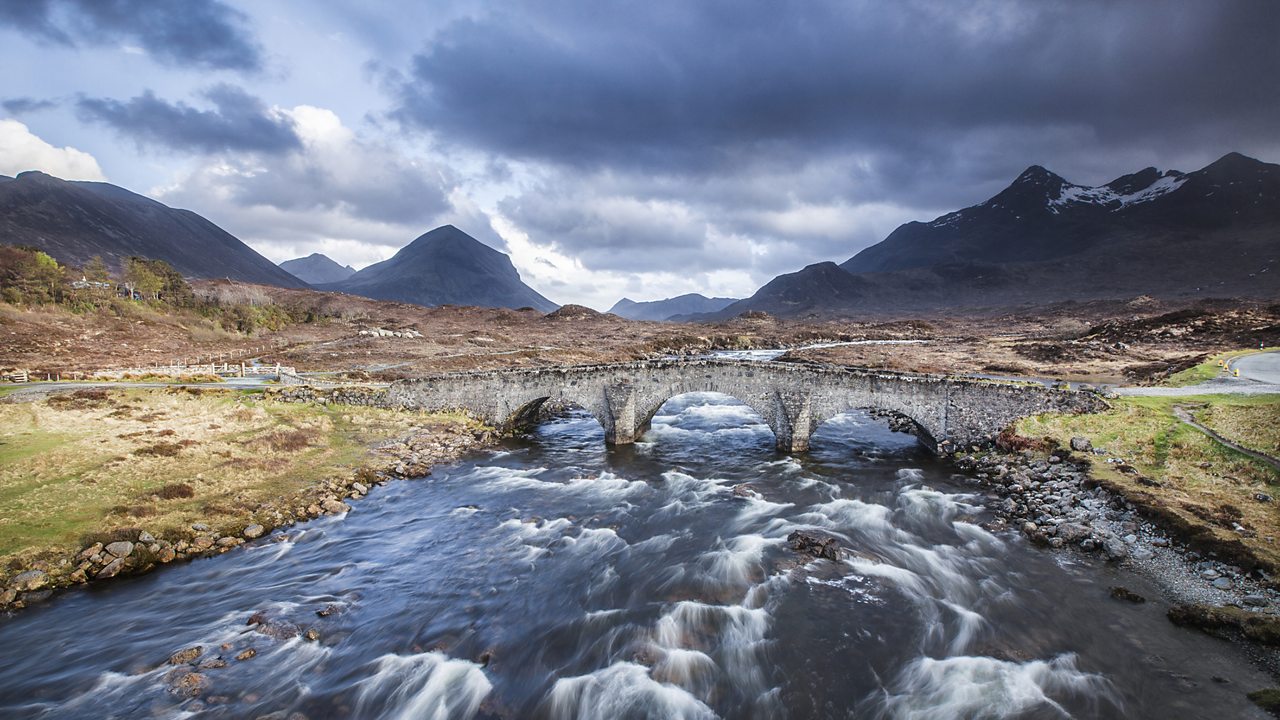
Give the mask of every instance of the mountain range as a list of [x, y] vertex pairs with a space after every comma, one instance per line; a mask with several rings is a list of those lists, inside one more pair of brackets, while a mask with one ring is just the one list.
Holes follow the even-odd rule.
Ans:
[[448, 304], [514, 308], [531, 307], [544, 312], [555, 310], [558, 306], [523, 283], [509, 256], [485, 245], [452, 225], [445, 225], [422, 235], [398, 251], [392, 258], [366, 267], [339, 282], [315, 285], [318, 289], [339, 291], [375, 299], [398, 301], [430, 306]]
[[1076, 185], [1040, 166], [1030, 166], [1004, 190], [987, 201], [928, 221], [907, 223], [843, 263], [821, 262], [773, 279], [750, 297], [694, 319], [711, 320], [732, 317], [746, 311], [763, 311], [780, 316], [881, 314], [966, 309], [998, 309], [1063, 301], [1131, 297], [1143, 294], [1161, 297], [1239, 297], [1274, 298], [1280, 295], [1280, 167], [1231, 152], [1203, 169], [1187, 173], [1148, 168], [1095, 187]]
[[306, 287], [305, 283], [282, 269], [226, 231], [192, 211], [171, 208], [159, 202], [108, 183], [67, 181], [36, 171], [19, 173], [16, 178], [0, 176], [0, 243], [36, 247], [64, 263], [80, 266], [96, 255], [118, 270], [126, 257], [135, 256], [164, 260], [189, 278], [225, 278], [288, 287]]
[[608, 312], [632, 320], [666, 321], [678, 316], [715, 312], [735, 302], [735, 298], [709, 298], [697, 293], [691, 293], [657, 301], [637, 302], [623, 297]]
[[0, 243], [36, 247], [68, 265], [82, 265], [96, 255], [118, 271], [127, 257], [136, 256], [164, 260], [188, 278], [224, 278], [284, 287], [335, 290], [372, 298], [428, 305], [456, 304], [518, 308], [528, 306], [546, 312], [559, 307], [523, 283], [508, 256], [485, 245], [450, 224], [420, 236], [389, 259], [357, 271], [340, 265], [320, 253], [275, 265], [234, 236], [192, 211], [176, 209], [114, 185], [100, 182], [65, 181], [34, 170], [12, 177], [0, 176]]
[[308, 256], [281, 262], [278, 266], [310, 285], [340, 282], [355, 274], [356, 270], [350, 266], [342, 266], [325, 255], [320, 253], [314, 253]]

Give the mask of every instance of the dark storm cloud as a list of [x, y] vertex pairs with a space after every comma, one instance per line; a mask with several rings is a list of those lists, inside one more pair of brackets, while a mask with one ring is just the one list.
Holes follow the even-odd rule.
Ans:
[[[1076, 182], [1101, 182], [1151, 164], [1193, 169], [1232, 149], [1263, 155], [1280, 151], [1280, 88], [1279, 3], [1228, 0], [1224, 2], [874, 2], [811, 0], [597, 3], [543, 0], [513, 4], [448, 24], [399, 72], [384, 75], [396, 86], [396, 116], [406, 127], [541, 168], [545, 178], [502, 207], [536, 241], [554, 245], [593, 268], [751, 267], [757, 273], [849, 256], [908, 219], [925, 219], [988, 198], [1030, 164], [1043, 164]], [[728, 234], [757, 245], [753, 257], [725, 256], [717, 238]], [[636, 218], [622, 227], [618, 198], [649, 206], [658, 218]]]
[[215, 107], [211, 110], [201, 110], [181, 102], [171, 103], [157, 97], [150, 91], [126, 101], [102, 98], [81, 98], [77, 103], [79, 113], [85, 120], [103, 123], [143, 144], [156, 144], [187, 152], [251, 151], [275, 153], [298, 149], [301, 144], [290, 118], [270, 112], [261, 100], [237, 87], [223, 84], [207, 89], [203, 94]]
[[151, 0], [0, 0], [0, 25], [7, 25], [50, 42], [70, 46], [87, 45], [136, 44], [158, 61], [170, 65], [245, 71], [258, 71], [263, 66], [262, 49], [245, 26], [246, 15], [217, 0], [184, 0], [180, 2], [155, 2]]
[[57, 101], [45, 99], [39, 99], [27, 97], [21, 97], [19, 98], [10, 98], [0, 102], [0, 106], [10, 113], [16, 115], [40, 111], [54, 108], [58, 105]]
[[[1280, 97], [1274, 81], [1280, 68], [1280, 4], [1267, 2], [1101, 2], [987, 3], [733, 2], [592, 3], [534, 2], [455, 23], [438, 33], [413, 61], [399, 92], [401, 120], [495, 152], [582, 167], [629, 167], [686, 173], [718, 172], [763, 155], [794, 165], [825, 151], [860, 152], [869, 156], [878, 179], [897, 186], [922, 171], [948, 170], [972, 135], [1001, 130], [1085, 128], [1099, 147], [1135, 143], [1163, 148], [1210, 132], [1237, 143], [1271, 133], [1280, 121]], [[1001, 175], [1040, 159], [1020, 156], [1000, 163]]]

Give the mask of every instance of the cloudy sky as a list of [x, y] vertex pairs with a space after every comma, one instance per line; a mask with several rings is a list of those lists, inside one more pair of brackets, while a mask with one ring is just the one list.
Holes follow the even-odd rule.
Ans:
[[39, 169], [70, 179], [102, 179], [203, 214], [276, 262], [317, 251], [358, 267], [384, 258], [431, 227], [450, 222], [512, 256], [525, 281], [552, 299], [606, 308], [623, 295], [646, 301], [691, 291], [743, 297], [773, 276], [820, 260], [842, 261], [909, 219], [926, 219], [990, 197], [1030, 164], [1042, 164], [1075, 182], [1093, 185], [1146, 166], [1193, 170], [1232, 150], [1280, 162], [1280, 3], [1269, 1], [878, 2], [807, 0], [427, 2], [296, 0], [0, 0], [0, 174]]

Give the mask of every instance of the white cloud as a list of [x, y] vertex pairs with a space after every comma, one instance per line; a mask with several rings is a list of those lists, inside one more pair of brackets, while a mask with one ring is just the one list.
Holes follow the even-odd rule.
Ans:
[[0, 120], [0, 174], [12, 175], [29, 170], [39, 170], [66, 180], [82, 180], [103, 181], [105, 177], [95, 158], [90, 154], [72, 147], [55, 147], [31, 132], [25, 124], [11, 119]]
[[442, 223], [458, 205], [450, 198], [451, 181], [441, 165], [343, 125], [341, 118], [329, 109], [304, 105], [291, 108], [272, 108], [272, 112], [290, 117], [302, 142], [301, 149], [283, 154], [225, 154], [209, 158], [174, 182], [152, 192], [167, 204], [193, 209], [251, 245], [272, 260], [279, 261], [318, 252], [356, 268], [385, 259], [419, 235]]

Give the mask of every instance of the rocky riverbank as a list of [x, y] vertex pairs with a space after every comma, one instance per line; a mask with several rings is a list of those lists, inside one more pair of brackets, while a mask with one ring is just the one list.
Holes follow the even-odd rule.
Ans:
[[98, 533], [79, 550], [64, 557], [37, 560], [7, 567], [8, 582], [0, 583], [0, 610], [17, 610], [48, 599], [59, 589], [103, 582], [118, 577], [142, 574], [167, 564], [220, 554], [271, 533], [274, 528], [289, 526], [324, 515], [343, 514], [352, 509], [350, 504], [392, 479], [418, 477], [429, 473], [433, 465], [452, 462], [495, 441], [495, 436], [488, 428], [432, 428], [372, 447], [365, 462], [348, 474], [326, 479], [289, 498], [258, 503], [247, 516], [228, 518], [213, 516], [180, 530], [150, 531], [144, 527], [118, 528]]
[[[1072, 438], [1070, 449], [1035, 447], [1038, 442], [1005, 433], [991, 452], [955, 455], [954, 463], [991, 491], [989, 505], [996, 517], [987, 526], [991, 531], [1017, 530], [1039, 545], [1088, 554], [1125, 565], [1155, 581], [1172, 603], [1169, 620], [1247, 642], [1252, 646], [1251, 655], [1273, 673], [1280, 673], [1280, 595], [1271, 568], [1251, 555], [1243, 545], [1224, 543], [1211, 535], [1166, 520], [1167, 515], [1149, 501], [1134, 502], [1089, 474], [1094, 463], [1124, 464], [1123, 458], [1112, 457], [1105, 448], [1095, 448], [1086, 437]], [[1121, 601], [1140, 602], [1147, 600], [1124, 587], [1114, 587], [1111, 595]]]

